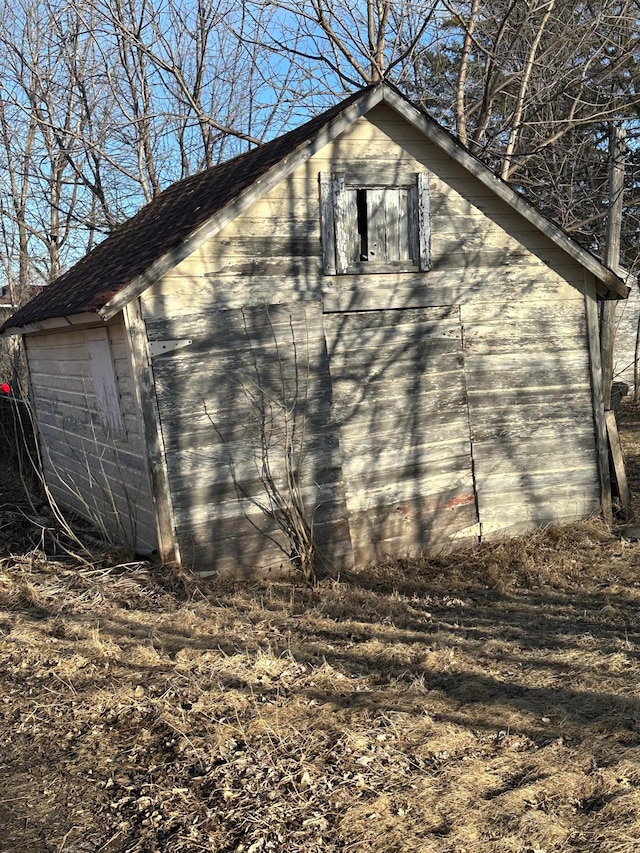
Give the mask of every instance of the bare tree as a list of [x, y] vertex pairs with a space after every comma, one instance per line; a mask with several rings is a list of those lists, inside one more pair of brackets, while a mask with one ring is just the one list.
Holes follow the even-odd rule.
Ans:
[[232, 156], [291, 126], [352, 88], [385, 79], [401, 87], [431, 110], [500, 175], [531, 196], [578, 236], [603, 225], [606, 166], [603, 144], [607, 121], [635, 116], [638, 100], [634, 59], [638, 44], [638, 0], [604, 0], [596, 4], [579, 0], [423, 0], [417, 2], [314, 0], [302, 5], [289, 0], [250, 0], [246, 3], [167, 0], [25, 0], [4, 9], [0, 21], [0, 148], [6, 188], [2, 206], [3, 272], [6, 282], [48, 281], [171, 182]]
[[336, 84], [345, 90], [386, 79], [395, 79], [410, 67], [425, 40], [431, 43], [440, 5], [439, 0], [428, 0], [418, 3], [403, 2], [397, 3], [390, 0], [367, 0], [359, 5], [341, 0], [313, 0], [308, 4], [299, 4], [290, 0], [277, 0], [276, 4], [282, 14], [277, 39], [269, 33], [267, 43], [274, 52], [286, 55], [307, 73], [315, 74], [319, 80], [324, 79], [328, 89], [336, 90]]
[[[277, 60], [264, 42], [277, 10], [258, 2], [251, 7], [226, 0], [213, 5], [200, 0], [194, 3], [117, 0], [26, 0], [4, 11], [0, 20], [0, 146], [7, 193], [2, 203], [5, 281], [46, 283], [170, 183], [257, 144], [286, 126], [298, 100], [285, 94], [293, 88], [294, 65]], [[273, 62], [278, 65], [278, 80], [268, 74]]]

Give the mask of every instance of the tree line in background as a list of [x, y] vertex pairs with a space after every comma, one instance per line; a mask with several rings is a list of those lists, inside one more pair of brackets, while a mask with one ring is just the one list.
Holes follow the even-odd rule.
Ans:
[[639, 190], [640, 0], [368, 0], [356, 3], [351, 0], [244, 0], [18, 0], [0, 12], [0, 281], [15, 305], [26, 299], [32, 285], [48, 283], [170, 183], [254, 146], [297, 124], [360, 86], [386, 78], [426, 109], [486, 163], [590, 249], [601, 254], [607, 207], [608, 136], [614, 123], [625, 126], [628, 147], [622, 261], [628, 268], [636, 267], [640, 226]]

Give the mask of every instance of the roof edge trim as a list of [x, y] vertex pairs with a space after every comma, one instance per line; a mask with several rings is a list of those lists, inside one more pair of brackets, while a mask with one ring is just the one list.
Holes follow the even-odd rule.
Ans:
[[49, 318], [19, 326], [9, 327], [3, 330], [1, 336], [6, 337], [12, 335], [21, 335], [30, 334], [36, 332], [42, 332], [53, 331], [64, 328], [92, 325], [104, 325], [103, 319], [98, 312], [83, 312], [83, 313], [72, 315], [63, 315], [56, 317]]

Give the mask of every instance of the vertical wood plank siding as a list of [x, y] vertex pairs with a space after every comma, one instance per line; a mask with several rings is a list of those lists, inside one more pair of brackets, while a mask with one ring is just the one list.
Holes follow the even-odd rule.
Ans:
[[[125, 542], [141, 552], [156, 550], [155, 517], [151, 498], [140, 412], [136, 399], [122, 319], [105, 327], [99, 327], [99, 333], [110, 354], [111, 364], [103, 357], [100, 366], [102, 381], [118, 395], [109, 400], [109, 412], [105, 411], [104, 389], [96, 389], [91, 364], [92, 341], [97, 338], [92, 330], [76, 330], [26, 336], [25, 340], [29, 362], [32, 402], [42, 440], [44, 473], [48, 484], [59, 503], [95, 523], [98, 518], [108, 534], [115, 542]], [[120, 409], [116, 416], [112, 408], [117, 404]], [[105, 348], [101, 345], [100, 354], [105, 356]]]
[[[173, 502], [182, 556], [198, 570], [263, 571], [286, 564], [286, 547], [272, 520], [259, 509], [260, 459], [255, 450], [263, 439], [255, 413], [265, 391], [276, 409], [287, 403], [293, 369], [304, 352], [305, 393], [311, 406], [300, 475], [330, 563], [358, 562], [478, 535], [478, 512], [483, 537], [584, 516], [598, 510], [600, 498], [583, 268], [386, 106], [376, 107], [143, 294], [141, 308], [150, 341], [192, 339], [192, 345], [154, 358], [153, 365]], [[374, 170], [386, 186], [418, 174], [430, 201], [429, 222], [421, 229], [420, 261], [429, 271], [336, 274], [336, 253], [326, 252], [334, 207], [321, 218], [319, 176], [350, 175], [351, 184]], [[347, 247], [338, 247], [337, 273], [346, 268]], [[273, 462], [281, 450], [273, 434]]]

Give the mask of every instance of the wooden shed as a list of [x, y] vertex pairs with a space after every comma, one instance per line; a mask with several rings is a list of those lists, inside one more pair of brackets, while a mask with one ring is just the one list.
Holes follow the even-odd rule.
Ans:
[[500, 180], [443, 128], [385, 83], [363, 89], [294, 131], [167, 189], [5, 324], [2, 331], [24, 335], [32, 395], [48, 482], [60, 502], [100, 521], [117, 536], [199, 571], [252, 575], [286, 568], [311, 546], [321, 565], [339, 567], [510, 534], [553, 522], [569, 522], [598, 513], [610, 497], [608, 450], [603, 412], [597, 300], [626, 298], [627, 288], [620, 278]]

